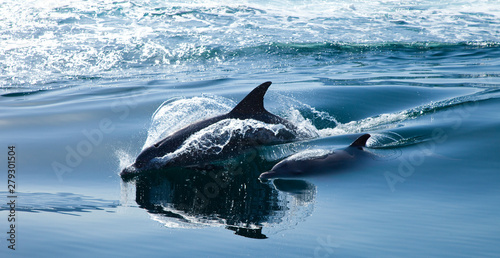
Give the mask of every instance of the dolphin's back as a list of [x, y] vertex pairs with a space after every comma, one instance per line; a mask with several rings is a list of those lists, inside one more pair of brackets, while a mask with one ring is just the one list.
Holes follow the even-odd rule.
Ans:
[[[142, 151], [137, 158], [134, 164], [135, 168], [141, 168], [150, 162], [153, 158], [162, 157], [177, 150], [190, 136], [203, 129], [224, 119], [241, 119], [239, 120], [252, 119], [257, 120], [269, 124], [282, 124], [290, 131], [295, 131], [297, 128], [286, 120], [270, 113], [264, 107], [264, 96], [272, 82], [265, 82], [258, 86], [253, 90], [228, 113], [191, 124], [168, 136], [162, 140]], [[284, 141], [289, 141], [296, 138], [295, 134], [286, 130], [280, 131], [280, 135], [270, 135], [271, 131], [263, 129], [258, 133], [252, 135], [257, 137], [261, 136], [266, 141], [273, 142], [273, 138]], [[235, 144], [243, 145], [248, 144], [263, 143], [259, 141], [240, 141]]]
[[151, 160], [156, 157], [161, 157], [168, 153], [173, 152], [178, 149], [185, 140], [195, 133], [208, 126], [224, 119], [228, 119], [228, 114], [218, 116], [200, 121], [185, 127], [177, 131], [151, 146], [142, 151], [135, 161], [135, 165], [138, 169]]
[[273, 114], [267, 111], [264, 106], [264, 96], [272, 83], [273, 82], [268, 81], [258, 86], [247, 95], [243, 100], [238, 103], [236, 107], [227, 114], [228, 118], [243, 119], [252, 119], [261, 121], [268, 124], [282, 124], [286, 126], [289, 130], [296, 130], [297, 128], [287, 120]]

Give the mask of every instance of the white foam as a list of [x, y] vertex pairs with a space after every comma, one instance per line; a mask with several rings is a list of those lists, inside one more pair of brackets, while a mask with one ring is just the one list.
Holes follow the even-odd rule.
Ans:
[[332, 128], [327, 128], [319, 130], [319, 134], [323, 137], [336, 136], [334, 135], [352, 134], [385, 129], [389, 129], [397, 127], [399, 122], [405, 121], [410, 118], [408, 111], [401, 111], [401, 112], [381, 114], [373, 117], [370, 117], [356, 121], [352, 121], [347, 123], [338, 123], [336, 127]]
[[185, 1], [167, 2], [145, 1], [123, 2], [90, 0], [46, 1], [27, 0], [23, 1], [4, 1], [0, 10], [0, 32], [2, 43], [0, 50], [1, 67], [0, 72], [0, 86], [34, 84], [77, 77], [117, 78], [139, 76], [143, 79], [157, 72], [166, 77], [178, 77], [181, 72], [205, 71], [208, 64], [225, 69], [247, 69], [239, 65], [249, 59], [248, 64], [256, 68], [274, 67], [268, 62], [255, 63], [250, 54], [238, 58], [239, 54], [252, 47], [273, 44], [331, 43], [340, 42], [364, 44], [394, 42], [441, 42], [448, 43], [471, 42], [498, 42], [498, 29], [500, 25], [500, 3], [480, 0], [442, 1], [417, 0], [410, 3], [387, 0], [370, 1], [366, 0], [358, 1], [347, 0], [337, 1], [312, 0], [299, 2], [295, 1]]

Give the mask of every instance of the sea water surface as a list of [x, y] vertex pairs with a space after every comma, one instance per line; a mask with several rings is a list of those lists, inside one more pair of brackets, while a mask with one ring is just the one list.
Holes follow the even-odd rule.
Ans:
[[[143, 257], [497, 257], [500, 249], [500, 8], [498, 1], [348, 1], [93, 1], [70, 0], [66, 1], [0, 1], [0, 207], [1, 257]], [[122, 180], [119, 174], [147, 146], [189, 123], [230, 111], [251, 90], [264, 81], [274, 82], [265, 97], [265, 107], [271, 112], [287, 119], [302, 129], [302, 141], [252, 149], [245, 153], [237, 153], [222, 166], [178, 170], [173, 173], [155, 173], [133, 180]], [[373, 135], [366, 150], [374, 154], [371, 160], [360, 160], [361, 166], [307, 177], [260, 182], [257, 177], [282, 159], [300, 151], [328, 150], [345, 147], [364, 132]], [[225, 143], [213, 139], [260, 125], [235, 120], [193, 138], [182, 151], [189, 154], [190, 148], [223, 149]]]

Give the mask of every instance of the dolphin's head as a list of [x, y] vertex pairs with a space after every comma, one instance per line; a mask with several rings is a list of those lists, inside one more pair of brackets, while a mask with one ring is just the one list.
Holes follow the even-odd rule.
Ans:
[[259, 179], [282, 178], [291, 177], [297, 177], [302, 175], [310, 169], [307, 163], [295, 160], [286, 160], [286, 159], [276, 164], [270, 171], [262, 173], [259, 177]]
[[156, 168], [156, 164], [157, 165], [154, 161], [155, 160], [154, 149], [156, 149], [156, 147], [151, 147], [146, 149], [136, 158], [136, 159], [134, 163], [126, 167], [122, 170], [120, 174], [122, 178], [130, 176], [133, 176], [142, 171], [147, 171], [147, 170]]
[[159, 169], [159, 164], [155, 162], [156, 158], [151, 160], [147, 162], [143, 161], [137, 161], [130, 165], [126, 167], [121, 171], [120, 175], [122, 179], [127, 180], [133, 179], [141, 173], [150, 171], [151, 172], [156, 170]]
[[148, 166], [148, 162], [144, 161], [146, 160], [141, 160], [137, 159], [134, 163], [126, 167], [121, 171], [120, 175], [123, 177], [132, 175], [137, 173], [140, 171], [145, 170]]
[[300, 177], [312, 173], [316, 171], [321, 167], [328, 156], [334, 152], [330, 150], [314, 149], [316, 150], [308, 150], [300, 152], [289, 157], [281, 161], [274, 166], [270, 171], [263, 173], [259, 176], [260, 179], [277, 178], [296, 177]]
[[161, 145], [155, 144], [145, 149], [139, 154], [134, 163], [123, 170], [121, 174], [123, 175], [125, 174], [136, 173], [140, 171], [144, 171], [149, 169], [153, 169], [157, 168], [158, 164], [155, 160], [162, 157], [166, 154], [164, 150]]
[[315, 149], [313, 150], [306, 150], [293, 155], [277, 163], [270, 171], [263, 173], [258, 177], [261, 179], [294, 177], [308, 176], [314, 174], [321, 173], [327, 170], [337, 169], [339, 165], [343, 164], [346, 160], [350, 160], [354, 157], [350, 153], [344, 150], [334, 150]]
[[136, 176], [138, 172], [138, 170], [133, 164], [124, 168], [120, 173], [120, 175], [122, 179], [127, 181], [130, 180]]

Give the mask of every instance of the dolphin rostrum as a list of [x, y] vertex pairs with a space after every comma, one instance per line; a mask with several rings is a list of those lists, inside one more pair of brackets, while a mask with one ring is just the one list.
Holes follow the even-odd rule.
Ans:
[[[290, 122], [267, 111], [264, 107], [264, 96], [272, 82], [265, 82], [258, 86], [253, 90], [239, 103], [228, 113], [197, 122], [189, 125], [177, 131], [151, 146], [143, 150], [132, 165], [124, 169], [121, 174], [121, 176], [141, 170], [160, 168], [157, 162], [152, 162], [155, 158], [160, 158], [179, 149], [185, 142], [190, 137], [208, 127], [224, 120], [231, 119], [243, 120], [252, 119], [268, 124], [281, 125], [277, 130], [272, 130], [264, 128], [252, 128], [252, 130], [245, 131], [244, 135], [231, 136], [230, 140], [224, 147], [226, 154], [230, 154], [236, 150], [243, 150], [251, 146], [275, 144], [293, 141], [297, 138], [297, 128]], [[204, 160], [209, 160], [220, 157], [220, 152], [211, 155], [200, 151], [195, 152], [184, 153], [173, 160], [170, 160], [161, 166], [177, 165], [180, 166], [188, 166]]]
[[365, 147], [367, 140], [372, 136], [369, 134], [364, 134], [358, 138], [350, 145], [344, 149], [323, 151], [325, 150], [307, 150], [293, 155], [277, 163], [270, 171], [262, 173], [259, 177], [259, 179], [283, 178], [305, 176], [316, 173], [326, 171], [331, 171], [342, 168], [349, 165], [353, 165], [355, 160], [360, 157], [365, 156], [369, 156], [368, 152], [364, 151], [363, 147]]

